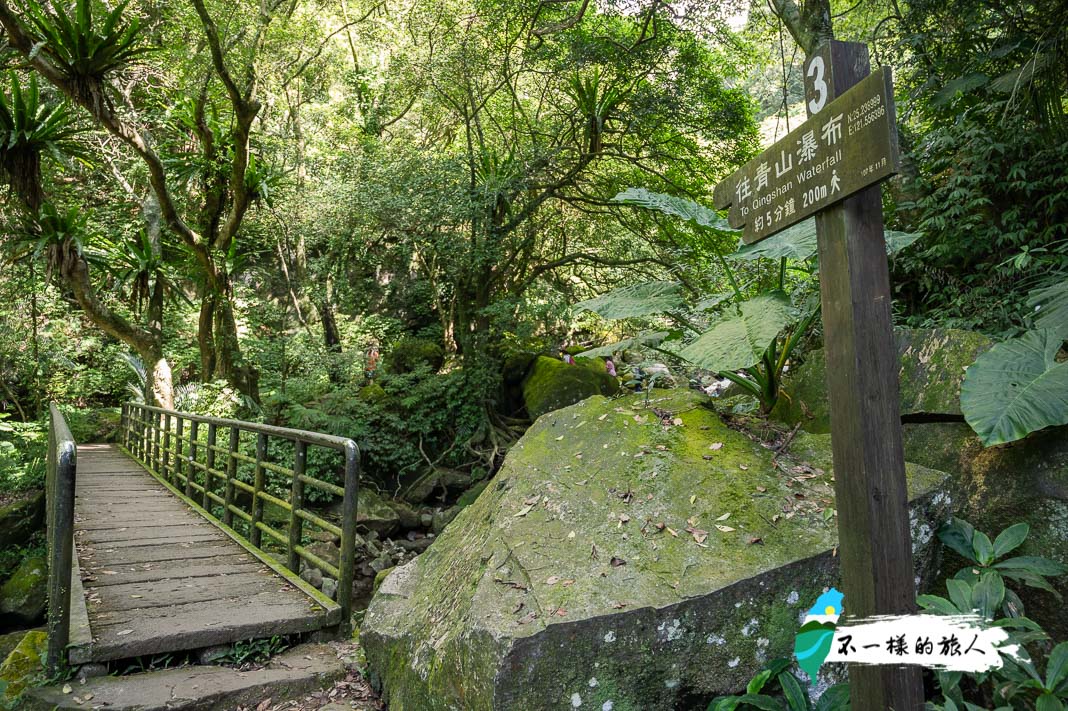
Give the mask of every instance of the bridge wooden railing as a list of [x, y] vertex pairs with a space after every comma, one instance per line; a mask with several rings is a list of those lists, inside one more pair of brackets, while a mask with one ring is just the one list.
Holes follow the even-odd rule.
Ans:
[[[286, 552], [286, 567], [298, 576], [302, 560], [337, 580], [336, 601], [341, 608], [343, 625], [347, 625], [351, 614], [351, 597], [354, 568], [359, 468], [359, 451], [353, 440], [325, 434], [240, 421], [178, 412], [136, 403], [123, 404], [121, 428], [123, 446], [140, 462], [230, 529], [247, 528], [247, 542], [269, 556], [272, 547]], [[340, 539], [340, 557], [336, 566], [309, 551], [303, 542], [307, 523]], [[308, 474], [308, 447], [337, 451], [341, 460], [335, 470], [342, 486]], [[341, 498], [340, 526], [308, 507], [307, 486], [324, 493], [318, 498]], [[268, 451], [271, 439], [292, 444], [291, 466], [273, 460]], [[268, 505], [285, 513], [285, 530], [276, 529], [265, 514]], [[276, 485], [280, 476], [288, 490], [288, 500], [267, 492], [268, 472]], [[254, 456], [241, 452], [242, 435], [255, 435]], [[251, 468], [251, 482], [242, 480], [238, 474]]]
[[51, 674], [65, 661], [66, 648], [70, 640], [72, 565], [74, 546], [74, 510], [76, 467], [76, 445], [64, 417], [53, 402], [50, 406], [50, 418], [46, 482], [46, 516], [48, 559], [48, 643], [46, 665]]

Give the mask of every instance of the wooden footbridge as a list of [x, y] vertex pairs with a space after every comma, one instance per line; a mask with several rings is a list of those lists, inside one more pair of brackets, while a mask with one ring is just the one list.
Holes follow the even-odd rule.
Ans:
[[[316, 433], [182, 413], [131, 403], [122, 408], [121, 445], [76, 445], [59, 409], [52, 405], [47, 480], [49, 565], [49, 668], [187, 651], [244, 640], [312, 632], [346, 634], [350, 624], [358, 478], [358, 451], [352, 440]], [[323, 560], [304, 547], [310, 535], [317, 531], [339, 542], [338, 561]], [[316, 567], [339, 584], [330, 598], [298, 577], [302, 563]], [[321, 510], [340, 501], [340, 520], [330, 520]]]

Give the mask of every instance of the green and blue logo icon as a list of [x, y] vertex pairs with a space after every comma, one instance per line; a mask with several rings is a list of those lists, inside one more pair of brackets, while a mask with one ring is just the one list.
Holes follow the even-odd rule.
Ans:
[[811, 684], [815, 683], [818, 670], [830, 653], [834, 639], [838, 619], [843, 612], [843, 594], [832, 588], [820, 595], [816, 602], [806, 615], [804, 623], [795, 637], [794, 654], [800, 668], [807, 673]]

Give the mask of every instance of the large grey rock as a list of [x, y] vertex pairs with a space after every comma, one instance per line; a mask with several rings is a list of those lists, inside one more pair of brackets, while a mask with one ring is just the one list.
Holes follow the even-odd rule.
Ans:
[[[957, 491], [957, 513], [992, 538], [1007, 526], [1022, 522], [1030, 524], [1031, 532], [1023, 547], [1012, 554], [1047, 556], [1068, 565], [1068, 427], [1051, 428], [1006, 445], [985, 448], [966, 423], [906, 423], [904, 430], [905, 458], [951, 474]], [[1039, 622], [1057, 640], [1068, 640], [1068, 620], [1061, 602], [1053, 594], [1009, 582], [1024, 600], [1027, 616]], [[1051, 581], [1062, 596], [1068, 596], [1068, 575]], [[963, 561], [951, 559], [945, 572], [951, 574], [964, 565]]]
[[[644, 409], [644, 394], [612, 402], [600, 396], [540, 418], [510, 453], [501, 471], [474, 503], [464, 509], [422, 556], [388, 574], [371, 603], [360, 634], [370, 668], [392, 711], [580, 708], [652, 711], [684, 707], [717, 694], [739, 690], [766, 659], [790, 655], [800, 616], [825, 587], [838, 584], [835, 526], [824, 519], [823, 510], [834, 506], [828, 435], [798, 435], [789, 454], [777, 456], [743, 434], [724, 425], [702, 395], [689, 391], [658, 391]], [[938, 563], [933, 531], [948, 516], [950, 501], [942, 472], [910, 464], [908, 471], [913, 532], [921, 580], [931, 578]]]
[[14, 547], [26, 543], [33, 534], [44, 529], [45, 495], [43, 491], [38, 491], [0, 507], [0, 548]]
[[46, 561], [40, 557], [27, 558], [0, 589], [0, 628], [6, 625], [16, 625], [29, 626], [39, 621], [43, 616], [46, 606], [48, 569]]
[[[962, 419], [959, 398], [965, 368], [994, 344], [984, 335], [969, 331], [950, 329], [898, 329], [895, 333], [900, 359], [901, 415], [923, 415]], [[821, 348], [807, 354], [805, 363], [784, 379], [783, 389], [786, 395], [780, 399], [773, 411], [774, 417], [790, 424], [802, 423], [803, 428], [810, 432], [825, 433], [830, 431], [829, 410], [826, 391], [825, 355]]]

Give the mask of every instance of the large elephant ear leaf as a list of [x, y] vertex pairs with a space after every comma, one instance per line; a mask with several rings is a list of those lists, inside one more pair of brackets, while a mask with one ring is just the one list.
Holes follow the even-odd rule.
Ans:
[[[817, 234], [815, 218], [808, 218], [770, 237], [748, 245], [741, 245], [737, 251], [727, 256], [736, 260], [754, 260], [759, 258], [778, 259], [784, 257], [798, 261], [804, 261], [817, 256]], [[884, 230], [884, 236], [888, 256], [893, 256], [922, 237], [921, 233], [910, 233], [888, 230]]]
[[629, 188], [615, 196], [612, 200], [622, 204], [632, 205], [654, 210], [686, 220], [695, 222], [700, 226], [731, 233], [738, 232], [729, 226], [727, 220], [721, 217], [718, 213], [691, 200], [654, 192], [641, 188]]
[[1061, 338], [1068, 338], [1068, 278], [1062, 278], [1052, 285], [1036, 289], [1030, 292], [1027, 303], [1034, 313], [1034, 323], [1037, 328], [1054, 330]]
[[779, 292], [759, 296], [741, 303], [737, 311], [731, 310], [708, 331], [680, 352], [680, 356], [697, 365], [718, 372], [739, 370], [755, 365], [773, 341], [797, 316], [786, 294]]
[[675, 282], [659, 281], [652, 281], [623, 287], [598, 297], [575, 304], [573, 308], [577, 311], [589, 310], [607, 319], [622, 319], [660, 314], [682, 306], [684, 301], [679, 284]]
[[982, 355], [967, 369], [961, 388], [961, 407], [966, 420], [986, 446], [1015, 441], [1032, 432], [1051, 426], [1068, 424], [1068, 362], [1058, 362], [1056, 357], [1064, 338], [1052, 329], [1027, 332], [1022, 336], [998, 344]]
[[609, 357], [616, 353], [646, 347], [655, 347], [666, 341], [671, 340], [675, 333], [667, 331], [659, 331], [657, 332], [644, 332], [633, 337], [607, 345], [591, 349], [578, 354], [579, 357], [591, 358], [598, 357]]

